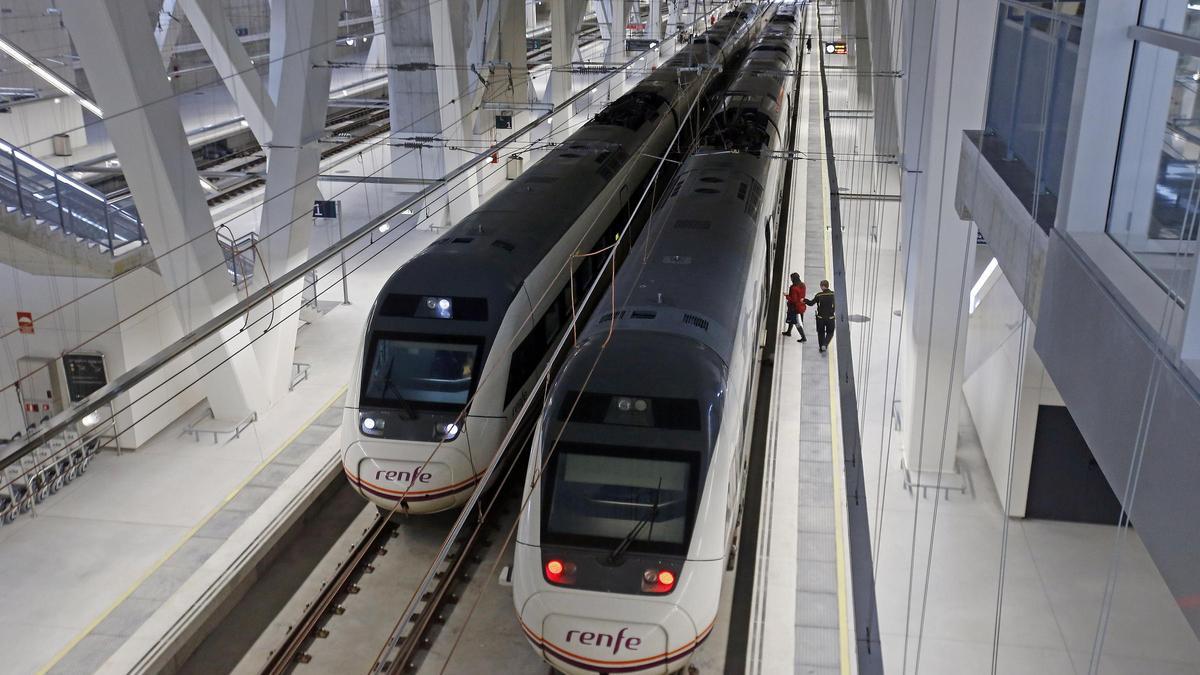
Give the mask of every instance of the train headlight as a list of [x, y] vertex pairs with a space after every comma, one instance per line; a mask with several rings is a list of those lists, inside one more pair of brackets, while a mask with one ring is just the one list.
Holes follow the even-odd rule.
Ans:
[[553, 584], [562, 585], [571, 585], [575, 583], [577, 568], [575, 564], [571, 562], [558, 559], [551, 559], [546, 562], [544, 569], [546, 580]]
[[452, 423], [439, 424], [436, 429], [439, 440], [446, 441], [452, 441], [456, 439], [461, 432], [461, 428], [457, 423], [451, 422]]
[[674, 571], [667, 569], [661, 569], [649, 568], [643, 573], [642, 582], [642, 591], [648, 593], [662, 594], [670, 592], [676, 584], [677, 580], [677, 575]]
[[420, 313], [424, 316], [441, 319], [453, 319], [453, 308], [451, 299], [443, 297], [423, 297], [424, 310]]
[[367, 416], [363, 416], [360, 425], [363, 432], [369, 435], [378, 435], [384, 426], [384, 419]]

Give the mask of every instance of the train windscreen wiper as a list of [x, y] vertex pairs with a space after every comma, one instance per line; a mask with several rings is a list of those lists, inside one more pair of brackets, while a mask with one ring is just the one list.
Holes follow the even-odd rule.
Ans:
[[609, 564], [617, 564], [626, 551], [644, 528], [656, 520], [659, 508], [662, 478], [660, 477], [655, 492], [654, 498], [650, 512], [647, 516], [638, 521], [625, 537], [609, 555], [608, 560]]
[[386, 369], [386, 374], [383, 384], [383, 388], [385, 395], [389, 392], [393, 395], [395, 399], [404, 409], [410, 420], [415, 420], [419, 417], [410, 402], [409, 403], [391, 382], [392, 367], [395, 358], [394, 356], [388, 362]]

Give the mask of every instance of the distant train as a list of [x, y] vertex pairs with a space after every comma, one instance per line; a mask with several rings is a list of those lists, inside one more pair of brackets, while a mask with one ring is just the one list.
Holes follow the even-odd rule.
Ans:
[[568, 139], [394, 273], [384, 285], [372, 309], [359, 351], [344, 411], [341, 441], [344, 473], [360, 493], [383, 509], [427, 514], [463, 504], [491, 460], [547, 358], [550, 347], [572, 322], [572, 298], [580, 298], [600, 271], [602, 256], [572, 257], [611, 245], [627, 220], [629, 205], [671, 143], [691, 107], [716, 78], [708, 77], [709, 68], [724, 65], [732, 42], [740, 41], [742, 21], [730, 19], [713, 26], [593, 118]]
[[600, 311], [586, 325], [551, 388], [535, 435], [525, 484], [528, 503], [520, 518], [514, 564], [514, 604], [529, 642], [553, 668], [569, 673], [668, 673], [684, 668], [713, 629], [728, 555], [737, 524], [747, 463], [757, 357], [764, 335], [769, 278], [783, 162], [771, 156], [784, 147], [796, 51], [794, 6], [760, 18], [749, 8], [723, 18], [748, 27], [766, 22], [702, 133], [697, 150], [681, 165], [666, 196], [615, 278], [616, 311]]

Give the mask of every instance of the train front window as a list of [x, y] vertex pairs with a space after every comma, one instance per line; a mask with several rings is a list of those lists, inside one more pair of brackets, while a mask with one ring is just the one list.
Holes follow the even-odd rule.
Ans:
[[364, 405], [404, 409], [415, 408], [458, 409], [466, 405], [473, 391], [479, 368], [480, 345], [473, 343], [378, 337], [373, 342], [362, 397]]
[[686, 555], [695, 508], [698, 461], [696, 453], [645, 449], [613, 448], [601, 446], [560, 447], [553, 457], [548, 473], [549, 482], [544, 493], [543, 517], [544, 539], [549, 543], [678, 555]]

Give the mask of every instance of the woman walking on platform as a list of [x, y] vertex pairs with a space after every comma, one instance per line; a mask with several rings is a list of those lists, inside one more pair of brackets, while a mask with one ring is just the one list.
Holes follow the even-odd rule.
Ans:
[[786, 322], [788, 327], [781, 335], [790, 336], [792, 325], [796, 326], [799, 332], [798, 342], [807, 342], [803, 327], [803, 315], [807, 308], [805, 300], [806, 296], [806, 286], [801, 279], [798, 273], [793, 272], [790, 277], [792, 283], [788, 291], [785, 295], [787, 308]]

